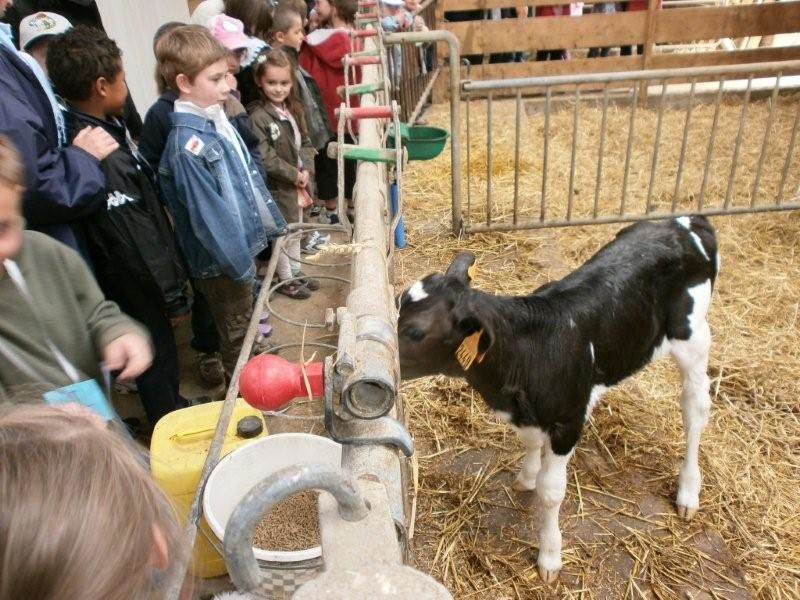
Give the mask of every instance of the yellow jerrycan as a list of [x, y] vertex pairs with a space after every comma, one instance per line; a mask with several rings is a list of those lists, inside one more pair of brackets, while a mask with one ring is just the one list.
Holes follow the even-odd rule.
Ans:
[[[180, 526], [185, 524], [221, 411], [223, 401], [207, 403], [178, 410], [164, 416], [155, 426], [151, 440], [150, 456], [151, 472], [156, 480], [175, 505]], [[222, 446], [221, 457], [246, 444], [268, 435], [262, 413], [239, 398], [236, 403]], [[217, 547], [222, 546], [201, 516], [193, 551], [191, 568], [194, 575], [205, 578], [220, 576], [227, 572], [223, 558], [208, 540], [213, 540]]]

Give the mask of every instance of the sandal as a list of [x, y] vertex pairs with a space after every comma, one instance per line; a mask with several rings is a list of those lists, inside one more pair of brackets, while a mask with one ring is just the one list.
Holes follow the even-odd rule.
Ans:
[[303, 285], [296, 283], [288, 283], [277, 288], [277, 292], [291, 298], [300, 300], [309, 298], [311, 295], [311, 291]]

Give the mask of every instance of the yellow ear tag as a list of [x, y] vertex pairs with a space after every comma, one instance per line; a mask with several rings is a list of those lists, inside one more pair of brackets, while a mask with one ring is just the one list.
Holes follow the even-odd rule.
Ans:
[[485, 353], [478, 354], [479, 341], [483, 331], [479, 330], [464, 339], [457, 349], [455, 355], [459, 363], [465, 371], [469, 369], [476, 360], [480, 364], [485, 357]]
[[467, 274], [468, 276], [471, 281], [475, 280], [477, 275], [477, 263], [473, 263], [467, 270]]

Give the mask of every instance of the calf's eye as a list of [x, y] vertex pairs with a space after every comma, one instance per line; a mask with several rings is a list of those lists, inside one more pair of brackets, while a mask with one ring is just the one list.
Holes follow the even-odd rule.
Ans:
[[426, 334], [425, 332], [417, 328], [409, 328], [404, 331], [404, 335], [413, 341], [418, 342], [425, 338]]

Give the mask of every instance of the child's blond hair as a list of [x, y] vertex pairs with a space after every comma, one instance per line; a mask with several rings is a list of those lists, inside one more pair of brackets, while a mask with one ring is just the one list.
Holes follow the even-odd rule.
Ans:
[[155, 551], [157, 534], [167, 545], [168, 560], [176, 561], [181, 554], [180, 535], [175, 518], [166, 498], [127, 442], [88, 417], [41, 404], [20, 405], [0, 413], [0, 507], [0, 598], [55, 600], [70, 598], [85, 600], [121, 600], [162, 598], [164, 591], [158, 589], [159, 552]]
[[6, 135], [0, 134], [0, 181], [11, 186], [24, 186], [24, 171], [19, 153], [12, 141]]
[[204, 69], [222, 59], [226, 59], [230, 53], [210, 32], [207, 28], [197, 25], [186, 25], [169, 30], [156, 44], [156, 56], [158, 63], [158, 72], [166, 86], [177, 93], [179, 92], [176, 81], [178, 74], [184, 74], [193, 82], [195, 77]]

